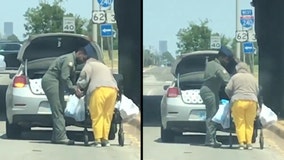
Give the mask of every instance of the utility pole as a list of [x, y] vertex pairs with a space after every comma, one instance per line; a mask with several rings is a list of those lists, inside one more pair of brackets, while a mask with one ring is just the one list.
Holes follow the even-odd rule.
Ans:
[[[92, 31], [93, 30], [92, 32], [93, 36], [93, 41], [97, 43], [98, 43], [98, 39], [97, 28], [97, 24], [95, 23], [93, 23]], [[96, 10], [97, 6], [96, 0], [92, 0], [92, 8], [93, 12]]]
[[[237, 31], [240, 30], [241, 26], [240, 28], [240, 21], [239, 20], [240, 16], [239, 1], [240, 0], [236, 0], [236, 29]], [[241, 59], [241, 55], [240, 50], [241, 47], [240, 44], [241, 46], [240, 42], [237, 41], [236, 46], [236, 57], [239, 59]]]

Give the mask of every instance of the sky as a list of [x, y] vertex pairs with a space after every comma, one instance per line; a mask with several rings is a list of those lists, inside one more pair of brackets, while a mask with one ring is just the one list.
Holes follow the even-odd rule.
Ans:
[[[23, 16], [28, 9], [29, 8], [34, 8], [38, 6], [41, 0], [7, 0], [6, 2], [1, 5], [0, 14], [0, 32], [3, 37], [4, 33], [4, 22], [13, 22], [13, 29], [14, 33], [20, 40], [24, 40], [23, 34], [26, 32], [24, 28], [24, 24], [26, 23], [24, 16]], [[78, 15], [82, 18], [91, 18], [92, 14], [92, 0], [65, 0], [62, 4], [61, 6], [67, 11], [65, 12], [72, 13]], [[50, 4], [52, 4], [54, 0], [44, 0]]]
[[[157, 51], [158, 49], [159, 40], [166, 40], [168, 44], [168, 49], [173, 55], [177, 49], [176, 45], [177, 41], [176, 35], [179, 29], [187, 27], [191, 21], [192, 22], [198, 24], [207, 18], [209, 21], [208, 27], [217, 33], [223, 34], [231, 38], [235, 37], [236, 25], [236, 0], [177, 0], [173, 1], [165, 0], [143, 0], [143, 45], [147, 48], [152, 45]], [[5, 5], [2, 5], [0, 11], [0, 34], [4, 35], [4, 22], [13, 22], [13, 27], [14, 33], [20, 40], [24, 39], [23, 35], [25, 32], [24, 25], [26, 22], [23, 15], [30, 8], [36, 8], [41, 0], [9, 0], [5, 1]], [[62, 3], [62, 7], [69, 13], [72, 13], [78, 15], [82, 18], [91, 18], [92, 14], [92, 4], [93, 0], [66, 0]], [[239, 10], [244, 9], [254, 9], [250, 5], [251, 0], [239, 0]], [[51, 4], [55, 0], [44, 0]], [[16, 3], [18, 7], [14, 7]]]
[[[191, 22], [198, 24], [208, 18], [209, 22], [208, 27], [214, 32], [216, 32], [230, 38], [234, 38], [236, 30], [236, 0], [171, 0], [143, 0], [143, 46], [146, 48], [154, 48], [158, 53], [159, 47], [159, 40], [166, 40], [168, 47], [168, 51], [174, 55], [177, 49], [176, 44], [178, 41], [176, 34], [178, 33], [179, 29], [188, 27]], [[239, 8], [238, 10], [245, 9], [252, 9], [254, 12], [254, 8], [250, 4], [251, 0], [238, 0]], [[238, 19], [239, 24], [241, 19]]]

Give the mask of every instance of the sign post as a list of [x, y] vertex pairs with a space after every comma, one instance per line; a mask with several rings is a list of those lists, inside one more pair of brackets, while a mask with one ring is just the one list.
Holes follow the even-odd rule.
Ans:
[[94, 26], [97, 26], [97, 24], [100, 24], [101, 47], [102, 52], [104, 48], [103, 47], [104, 38], [108, 39], [107, 40], [109, 57], [111, 59], [112, 67], [112, 71], [113, 69], [113, 39], [114, 31], [112, 25], [112, 24], [116, 23], [114, 10], [113, 9], [113, 2], [114, 0], [93, 0], [93, 3], [95, 3], [94, 1], [99, 5], [99, 9], [97, 10], [93, 9], [92, 17], [92, 21], [94, 24]]

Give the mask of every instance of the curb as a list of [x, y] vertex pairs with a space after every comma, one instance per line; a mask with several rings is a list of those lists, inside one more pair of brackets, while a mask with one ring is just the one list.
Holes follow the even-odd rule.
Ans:
[[127, 122], [129, 124], [139, 130], [141, 130], [141, 115], [139, 112], [139, 115], [138, 115], [133, 119]]
[[284, 126], [280, 124], [279, 125], [276, 121], [276, 123], [268, 127], [267, 129], [273, 132], [280, 137], [284, 139]]

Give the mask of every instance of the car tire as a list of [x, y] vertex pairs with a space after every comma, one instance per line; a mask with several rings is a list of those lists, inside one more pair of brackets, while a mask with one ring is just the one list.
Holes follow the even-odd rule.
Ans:
[[7, 120], [6, 121], [6, 135], [8, 139], [16, 139], [20, 138], [22, 130], [20, 126], [15, 124], [9, 124]]
[[162, 142], [168, 142], [166, 143], [173, 142], [174, 142], [175, 135], [174, 131], [167, 129], [163, 129], [162, 125], [161, 127], [161, 138]]

